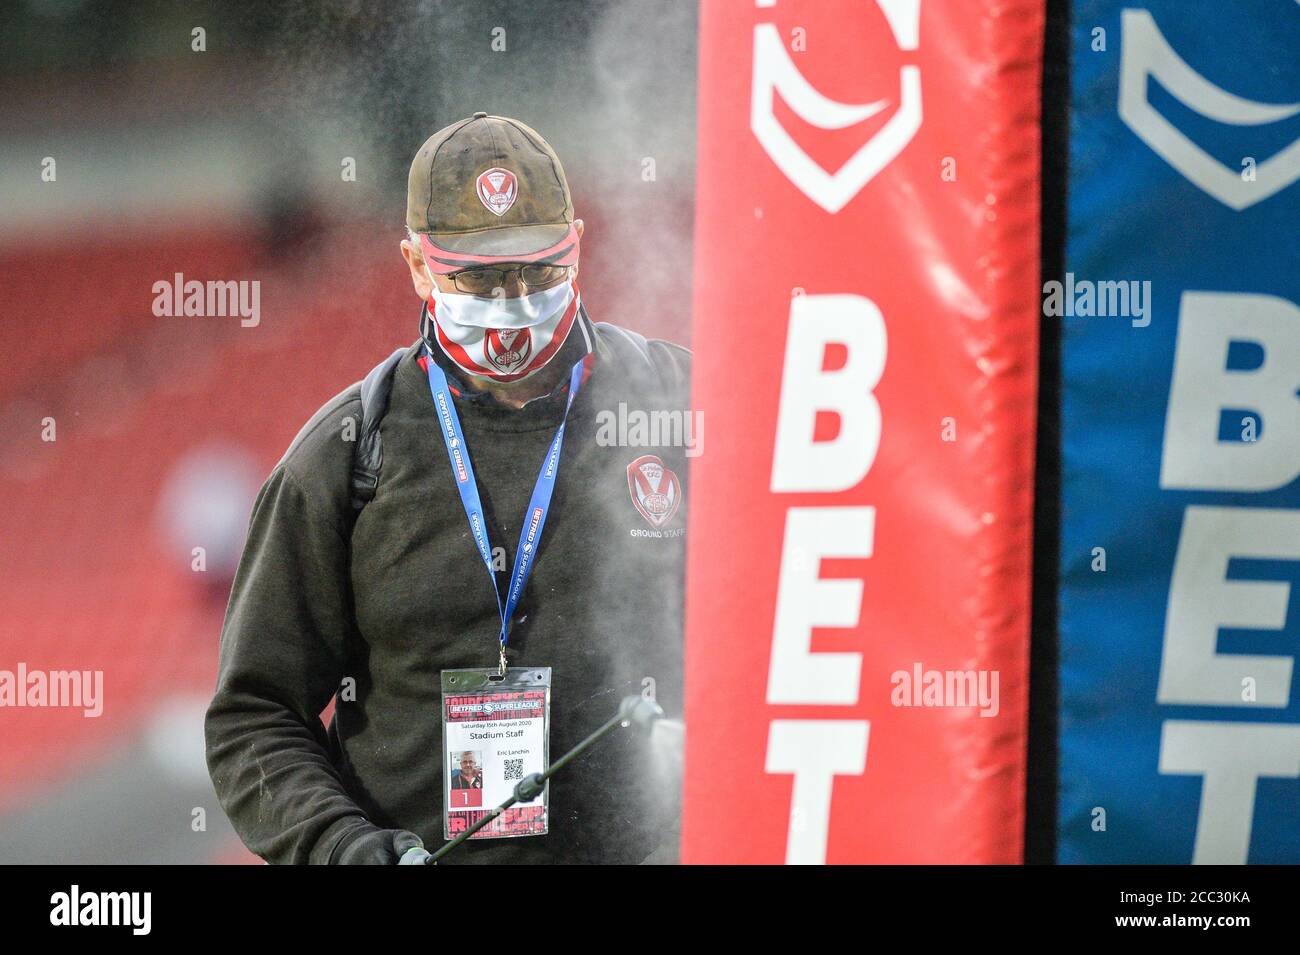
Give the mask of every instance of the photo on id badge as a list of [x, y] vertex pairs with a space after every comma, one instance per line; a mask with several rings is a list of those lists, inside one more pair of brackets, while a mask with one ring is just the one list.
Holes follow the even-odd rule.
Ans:
[[[495, 670], [455, 670], [442, 673], [445, 783], [444, 790], [444, 837], [451, 839], [468, 830], [514, 794], [516, 785], [527, 776], [544, 771], [549, 764], [549, 722], [550, 668], [510, 668], [501, 680]], [[546, 834], [548, 827], [549, 784], [537, 798], [516, 803], [472, 835], [471, 839], [512, 837]]]

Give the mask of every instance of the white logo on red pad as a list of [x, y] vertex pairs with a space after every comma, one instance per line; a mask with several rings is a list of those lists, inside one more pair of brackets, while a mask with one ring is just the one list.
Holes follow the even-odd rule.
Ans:
[[[846, 103], [830, 99], [813, 86], [794, 63], [774, 23], [757, 24], [754, 35], [750, 128], [781, 172], [810, 199], [834, 215], [905, 148], [922, 125], [920, 67], [901, 65], [899, 78], [900, 94], [896, 112], [837, 170], [829, 173], [798, 144], [774, 113], [776, 94], [802, 120], [821, 129], [843, 129], [864, 121], [886, 109], [887, 99], [866, 103]], [[915, 51], [919, 43], [920, 0], [877, 0], [900, 51]]]

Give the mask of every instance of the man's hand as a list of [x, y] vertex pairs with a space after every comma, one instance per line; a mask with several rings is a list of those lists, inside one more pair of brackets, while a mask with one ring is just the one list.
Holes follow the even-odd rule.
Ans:
[[406, 850], [402, 855], [397, 865], [425, 865], [436, 864], [428, 861], [432, 856], [422, 847], [414, 847]]
[[[422, 840], [416, 834], [403, 830], [386, 830], [366, 826], [350, 837], [335, 851], [334, 864], [345, 865], [369, 865], [424, 864], [423, 859], [428, 856], [423, 850]], [[419, 853], [412, 852], [409, 859], [405, 858], [413, 848]]]

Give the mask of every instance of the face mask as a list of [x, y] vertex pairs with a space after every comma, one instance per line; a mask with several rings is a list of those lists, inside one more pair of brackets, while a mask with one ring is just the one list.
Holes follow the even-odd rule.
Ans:
[[579, 297], [575, 279], [554, 287], [515, 298], [486, 298], [467, 294], [444, 292], [434, 284], [430, 308], [434, 337], [445, 354], [466, 373], [502, 382], [520, 381], [536, 373], [557, 353], [573, 326], [578, 311]]

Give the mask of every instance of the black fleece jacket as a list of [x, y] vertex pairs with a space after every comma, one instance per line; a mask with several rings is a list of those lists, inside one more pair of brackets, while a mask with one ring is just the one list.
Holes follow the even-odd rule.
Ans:
[[[355, 520], [349, 501], [349, 478], [360, 403], [357, 385], [328, 402], [301, 431], [257, 497], [223, 629], [217, 689], [206, 718], [207, 763], [221, 804], [250, 850], [276, 863], [336, 863], [348, 845], [378, 827], [411, 830], [431, 848], [442, 843], [442, 752], [439, 673], [442, 669], [496, 665], [499, 618], [491, 581], [472, 540], [435, 417], [418, 341], [397, 365], [389, 407], [382, 424], [383, 467], [376, 495]], [[555, 360], [568, 367], [590, 347], [596, 354], [593, 370], [570, 411], [554, 498], [530, 581], [519, 606], [510, 638], [510, 665], [553, 667], [551, 754], [558, 756], [613, 714], [622, 696], [641, 692], [648, 677], [669, 717], [681, 715], [681, 648], [685, 505], [658, 528], [635, 505], [627, 468], [643, 454], [657, 455], [688, 490], [686, 449], [677, 444], [624, 447], [610, 441], [618, 416], [655, 411], [684, 412], [689, 406], [689, 351], [657, 340], [639, 346], [623, 329], [590, 323], [584, 313]], [[551, 781], [549, 834], [543, 836], [475, 841], [447, 856], [446, 863], [635, 863], [674, 856], [679, 812], [680, 754], [620, 732]], [[567, 382], [550, 395], [513, 410], [480, 393], [466, 392], [456, 399], [495, 547], [505, 548], [503, 567], [510, 568], [536, 474], [563, 413]], [[340, 693], [328, 732], [319, 717], [337, 690], [354, 686], [355, 692]], [[508, 569], [498, 572], [498, 586], [506, 592]]]

